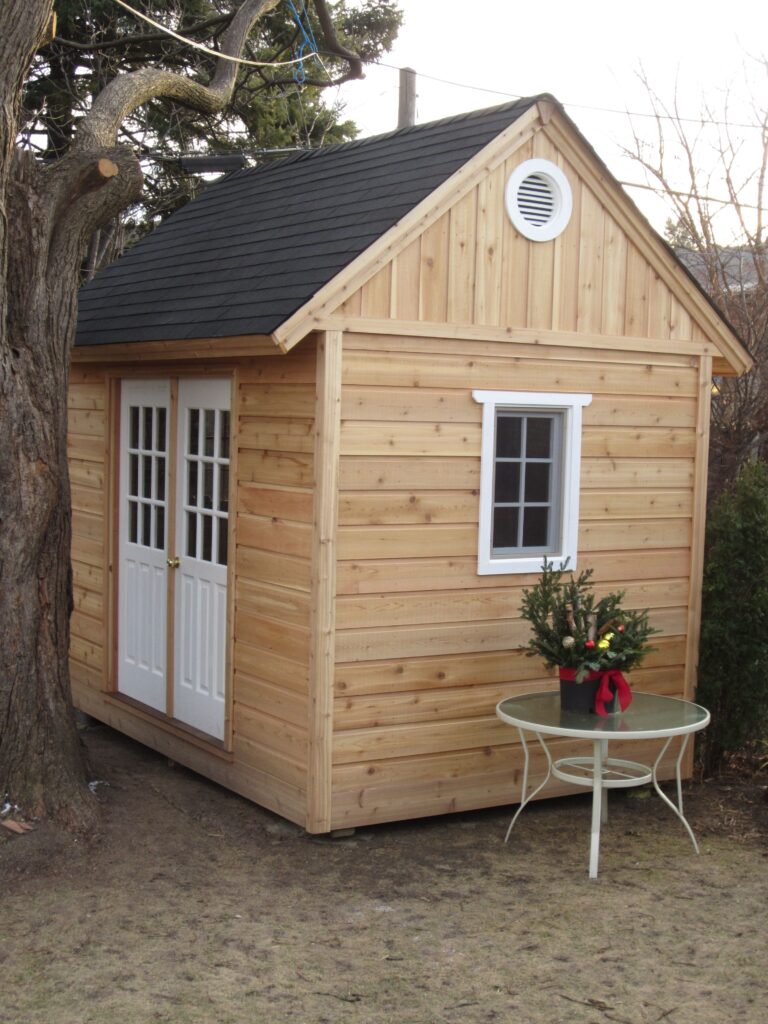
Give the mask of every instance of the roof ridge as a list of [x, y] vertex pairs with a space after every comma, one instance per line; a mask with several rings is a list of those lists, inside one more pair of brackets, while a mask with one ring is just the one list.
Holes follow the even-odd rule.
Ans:
[[522, 97], [489, 107], [453, 114], [427, 122], [399, 127], [386, 132], [306, 149], [275, 160], [239, 170], [227, 176], [228, 182], [251, 176], [267, 168], [283, 167], [322, 155], [337, 153], [346, 149], [361, 148], [435, 128], [457, 124], [464, 120], [479, 121], [507, 110], [511, 112], [518, 108], [528, 108], [543, 99], [560, 104], [551, 94], [542, 93], [527, 97]]

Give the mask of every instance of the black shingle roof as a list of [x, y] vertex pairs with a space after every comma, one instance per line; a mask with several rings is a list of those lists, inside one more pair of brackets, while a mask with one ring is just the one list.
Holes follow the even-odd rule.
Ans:
[[81, 290], [76, 345], [269, 334], [340, 271], [536, 102], [536, 97], [301, 154], [254, 169], [241, 171], [215, 184], [156, 229]]

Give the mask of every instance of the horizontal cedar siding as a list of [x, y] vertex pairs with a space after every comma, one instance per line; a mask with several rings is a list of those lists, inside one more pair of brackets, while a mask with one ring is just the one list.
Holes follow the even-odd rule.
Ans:
[[651, 608], [651, 622], [663, 631], [655, 651], [631, 679], [640, 689], [682, 695], [685, 662], [695, 444], [697, 366], [688, 357], [560, 349], [547, 353], [522, 345], [398, 338], [346, 335], [343, 380], [337, 586], [333, 828], [506, 803], [517, 796], [522, 759], [515, 732], [497, 721], [493, 706], [507, 695], [555, 686], [553, 673], [522, 651], [530, 630], [519, 614], [521, 589], [534, 583], [535, 576], [478, 576], [476, 570], [481, 407], [471, 398], [471, 389], [589, 391], [594, 397], [584, 416], [579, 565], [594, 567], [598, 590], [624, 589], [628, 607]]
[[97, 694], [103, 689], [106, 669], [105, 637], [107, 633], [107, 592], [105, 532], [108, 500], [106, 474], [107, 430], [107, 384], [102, 374], [73, 367], [70, 381], [68, 419], [68, 447], [72, 502], [72, 556], [74, 609], [71, 622], [70, 667], [74, 694]]
[[314, 470], [315, 347], [310, 339], [288, 355], [254, 359], [240, 370], [237, 403], [238, 472], [235, 581], [234, 716], [234, 749], [237, 760], [260, 773], [262, 794], [254, 798], [275, 807], [272, 793], [283, 787], [293, 795], [290, 807], [274, 808], [303, 825], [305, 816], [308, 727], [309, 606]]

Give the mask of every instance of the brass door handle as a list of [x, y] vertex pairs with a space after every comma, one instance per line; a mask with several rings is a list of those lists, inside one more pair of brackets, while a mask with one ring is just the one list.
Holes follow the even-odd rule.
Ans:
[[176, 557], [170, 558], [170, 556], [167, 560], [167, 566], [174, 569], [180, 567], [180, 558]]

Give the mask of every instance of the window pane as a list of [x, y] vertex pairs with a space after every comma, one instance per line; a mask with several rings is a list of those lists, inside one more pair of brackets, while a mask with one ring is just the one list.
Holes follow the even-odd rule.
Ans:
[[129, 447], [136, 449], [139, 447], [139, 407], [133, 405], [130, 409], [130, 438]]
[[503, 507], [494, 509], [492, 548], [496, 549], [514, 547], [518, 546], [518, 528], [519, 512], [518, 508]]
[[550, 458], [551, 451], [552, 418], [529, 417], [527, 424], [527, 433], [526, 454], [528, 458]]
[[496, 443], [496, 456], [500, 458], [505, 457], [520, 458], [521, 452], [522, 416], [499, 414], [497, 418]]
[[165, 458], [156, 458], [156, 496], [159, 501], [165, 501]]
[[230, 431], [230, 415], [229, 411], [222, 411], [220, 414], [220, 432], [219, 457], [225, 459], [229, 459]]
[[550, 463], [534, 463], [528, 462], [525, 468], [525, 502], [548, 502], [550, 498]]
[[152, 431], [153, 421], [153, 407], [145, 407], [143, 410], [143, 428], [142, 447], [147, 450], [151, 450], [153, 437]]
[[212, 517], [207, 515], [202, 517], [202, 526], [203, 530], [202, 543], [202, 559], [210, 562], [212, 559]]
[[222, 565], [227, 565], [228, 541], [228, 523], [226, 519], [218, 519], [218, 543], [217, 562]]
[[139, 457], [136, 453], [129, 456], [129, 495], [134, 496], [138, 496]]
[[213, 509], [213, 463], [204, 463], [203, 468], [204, 483], [203, 492], [203, 507], [209, 509]]
[[520, 462], [496, 462], [494, 498], [495, 502], [518, 502], [520, 498]]
[[141, 542], [144, 546], [151, 547], [151, 518], [152, 506], [149, 504], [144, 504], [141, 506], [142, 530], [142, 535]]
[[163, 550], [165, 547], [165, 509], [161, 506], [156, 506], [155, 511], [156, 523], [155, 521], [156, 540], [155, 544], [156, 548]]
[[138, 543], [138, 506], [136, 502], [129, 502], [129, 543]]
[[523, 530], [523, 547], [544, 547], [548, 545], [549, 508], [526, 508], [524, 513]]
[[199, 432], [199, 410], [195, 409], [189, 409], [189, 424], [188, 447], [189, 454], [197, 454], [199, 450], [199, 442], [198, 438]]
[[145, 498], [151, 498], [152, 494], [152, 457], [145, 454], [142, 458], [142, 487], [141, 496]]
[[205, 434], [204, 453], [206, 456], [213, 457], [214, 453], [215, 412], [214, 410], [204, 410], [205, 424]]
[[198, 469], [199, 465], [197, 461], [191, 460], [187, 460], [187, 504], [193, 506], [197, 506], [198, 502]]
[[161, 452], [166, 452], [166, 412], [165, 408], [157, 408], [157, 424], [156, 445], [156, 449]]
[[188, 557], [197, 558], [197, 514], [193, 512], [187, 512], [187, 536], [186, 553]]
[[228, 510], [229, 469], [227, 465], [219, 465], [219, 510], [225, 512], [229, 511]]

